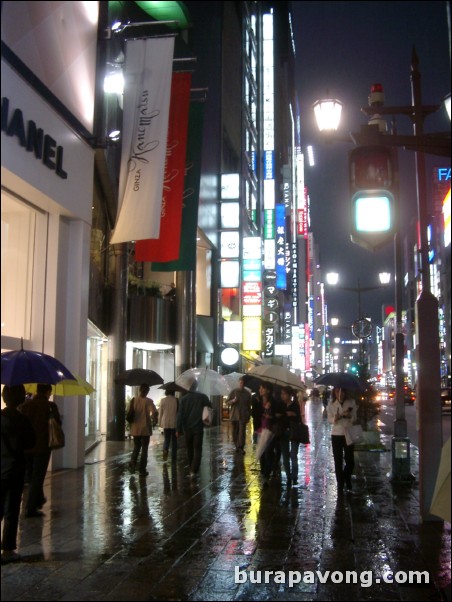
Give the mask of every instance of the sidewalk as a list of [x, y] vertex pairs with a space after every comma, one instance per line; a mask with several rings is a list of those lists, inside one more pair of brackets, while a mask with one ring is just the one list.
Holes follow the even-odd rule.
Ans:
[[[269, 488], [263, 490], [259, 470], [250, 443], [245, 456], [234, 453], [228, 423], [206, 430], [201, 475], [196, 484], [189, 479], [184, 448], [179, 451], [177, 467], [162, 461], [161, 436], [155, 433], [148, 461], [149, 476], [144, 479], [129, 473], [127, 467], [132, 442], [103, 443], [87, 456], [85, 468], [50, 474], [46, 480], [45, 518], [21, 519], [19, 547], [23, 562], [2, 566], [2, 601], [11, 600], [320, 600], [450, 600], [450, 524], [438, 522], [420, 524], [417, 485], [392, 486], [387, 476], [391, 467], [391, 452], [355, 452], [356, 465], [353, 495], [337, 498], [329, 430], [320, 404], [308, 403], [311, 444], [300, 451], [300, 488], [286, 490], [284, 473], [281, 481], [272, 481]], [[391, 572], [428, 571], [430, 584], [384, 583]], [[362, 582], [345, 584], [345, 571], [356, 571]], [[259, 577], [257, 571], [279, 571], [267, 576], [269, 583], [250, 583]], [[412, 447], [412, 473], [418, 477], [417, 449]], [[289, 587], [288, 578], [302, 580]], [[389, 450], [390, 438], [382, 436]], [[316, 570], [324, 573], [311, 580]]]

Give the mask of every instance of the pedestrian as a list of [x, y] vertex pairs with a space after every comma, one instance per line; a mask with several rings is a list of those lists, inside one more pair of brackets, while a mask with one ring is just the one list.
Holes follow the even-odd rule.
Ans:
[[242, 376], [239, 380], [239, 386], [231, 391], [228, 397], [227, 401], [230, 406], [230, 419], [232, 427], [232, 436], [236, 451], [245, 454], [246, 432], [246, 428], [251, 416], [251, 392], [245, 388], [245, 381]]
[[179, 437], [184, 433], [187, 452], [190, 475], [192, 479], [196, 478], [199, 472], [202, 455], [203, 436], [204, 432], [204, 426], [202, 418], [203, 410], [204, 406], [212, 407], [211, 403], [207, 395], [196, 391], [198, 382], [194, 381], [188, 393], [182, 396], [179, 406], [179, 410], [177, 418], [177, 427], [176, 436]]
[[52, 388], [51, 384], [42, 383], [37, 385], [36, 393], [31, 400], [27, 400], [21, 405], [20, 410], [32, 423], [36, 436], [36, 442], [34, 447], [26, 451], [27, 467], [29, 482], [29, 489], [25, 517], [39, 517], [45, 515], [41, 510], [47, 500], [44, 495], [44, 482], [52, 451], [49, 445], [49, 419], [52, 415], [61, 426], [62, 422], [57, 404], [49, 400], [52, 393]]
[[135, 472], [138, 460], [140, 454], [139, 469], [140, 476], [146, 476], [149, 474], [147, 470], [148, 450], [153, 428], [153, 422], [157, 421], [158, 412], [152, 399], [147, 396], [149, 392], [150, 388], [148, 384], [141, 384], [139, 390], [139, 396], [132, 398], [130, 404], [133, 409], [133, 419], [130, 426], [130, 432], [134, 441], [134, 447], [129, 465], [129, 469], [133, 473]]
[[351, 478], [354, 467], [354, 445], [347, 445], [345, 434], [345, 430], [356, 421], [357, 415], [357, 409], [355, 400], [349, 394], [347, 390], [338, 387], [334, 387], [331, 398], [327, 406], [328, 421], [332, 424], [331, 437], [334, 462], [338, 493], [341, 494], [345, 487], [347, 491], [352, 491], [352, 483]]
[[1, 412], [1, 519], [3, 523], [1, 546], [2, 551], [1, 564], [18, 561], [22, 558], [16, 551], [17, 547], [17, 536], [19, 517], [25, 478], [26, 462], [24, 451], [33, 447], [36, 441], [35, 431], [29, 419], [16, 409], [25, 401], [25, 389], [23, 385], [11, 386], [5, 385], [2, 392], [2, 396], [6, 406]]
[[283, 425], [283, 433], [281, 436], [281, 446], [283, 462], [285, 470], [287, 487], [298, 484], [298, 460], [299, 442], [290, 440], [290, 429], [291, 423], [301, 423], [302, 421], [299, 402], [296, 398], [295, 393], [290, 386], [283, 386], [281, 392], [281, 398], [285, 406], [285, 419]]
[[257, 394], [253, 394], [251, 404], [251, 412], [253, 427], [253, 433], [252, 440], [255, 445], [258, 440], [258, 436], [261, 429], [261, 423], [263, 411], [262, 398]]
[[267, 431], [271, 431], [272, 435], [263, 452], [260, 458], [261, 473], [263, 478], [263, 486], [267, 487], [272, 472], [275, 466], [275, 443], [274, 445], [275, 433], [276, 415], [277, 404], [273, 396], [273, 387], [272, 383], [266, 382], [262, 382], [259, 388], [259, 395], [261, 399], [263, 411], [261, 418], [261, 433], [267, 434]]
[[159, 425], [163, 430], [164, 434], [163, 453], [163, 460], [167, 461], [169, 449], [171, 445], [171, 459], [173, 463], [177, 461], [177, 442], [176, 431], [177, 423], [178, 401], [175, 395], [175, 391], [171, 389], [167, 389], [165, 392], [165, 397], [162, 398], [160, 402], [159, 413]]

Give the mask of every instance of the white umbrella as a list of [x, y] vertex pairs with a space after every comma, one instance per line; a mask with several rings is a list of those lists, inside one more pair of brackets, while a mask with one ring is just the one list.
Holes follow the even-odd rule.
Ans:
[[196, 390], [209, 396], [214, 395], [227, 395], [231, 390], [225, 378], [216, 371], [206, 368], [192, 368], [184, 372], [175, 379], [176, 384], [189, 390], [196, 380], [197, 384]]
[[230, 372], [232, 373], [224, 374], [223, 376], [230, 388], [232, 390], [239, 387], [239, 379], [243, 377], [245, 375], [242, 373], [234, 372]]
[[295, 389], [305, 391], [306, 387], [305, 385], [296, 374], [292, 372], [288, 369], [281, 366], [270, 364], [266, 364], [253, 367], [247, 374], [254, 376], [262, 380], [281, 386], [290, 386]]

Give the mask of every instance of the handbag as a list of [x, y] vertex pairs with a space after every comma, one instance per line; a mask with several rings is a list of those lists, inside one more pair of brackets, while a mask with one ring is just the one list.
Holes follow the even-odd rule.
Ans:
[[295, 442], [304, 444], [306, 445], [310, 443], [310, 438], [309, 429], [308, 425], [301, 422], [299, 423], [291, 421], [290, 426], [290, 432], [289, 436], [290, 440]]
[[205, 426], [211, 426], [212, 422], [213, 410], [208, 406], [204, 406], [203, 408], [202, 417], [202, 421]]
[[61, 426], [53, 414], [52, 409], [50, 411], [48, 423], [49, 440], [48, 444], [49, 448], [54, 449], [59, 449], [65, 447], [65, 437], [64, 432]]
[[364, 441], [363, 428], [358, 424], [348, 426], [344, 429], [346, 441], [346, 445], [351, 445], [361, 443]]
[[129, 408], [126, 414], [126, 421], [130, 423], [132, 423], [134, 420], [135, 413], [134, 406], [134, 398], [132, 398], [130, 402]]

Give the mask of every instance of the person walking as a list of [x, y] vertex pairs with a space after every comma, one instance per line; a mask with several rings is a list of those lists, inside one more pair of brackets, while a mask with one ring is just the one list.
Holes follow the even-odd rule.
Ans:
[[232, 427], [232, 436], [236, 451], [245, 454], [246, 432], [246, 428], [251, 416], [251, 392], [245, 388], [245, 381], [242, 376], [239, 380], [239, 387], [234, 389], [229, 395], [227, 401], [230, 406], [230, 419]]
[[298, 458], [299, 442], [290, 440], [290, 427], [291, 423], [301, 423], [302, 420], [299, 401], [296, 398], [295, 393], [292, 388], [288, 386], [283, 386], [281, 392], [281, 399], [285, 406], [285, 418], [283, 422], [283, 431], [281, 437], [281, 448], [284, 468], [285, 468], [287, 488], [298, 484]]
[[159, 426], [164, 430], [163, 456], [163, 460], [167, 461], [169, 449], [171, 445], [171, 459], [174, 464], [177, 459], [177, 442], [176, 431], [177, 423], [178, 401], [175, 395], [175, 391], [171, 389], [167, 389], [165, 392], [165, 397], [162, 398], [160, 402], [159, 413]]
[[259, 388], [259, 395], [261, 399], [263, 411], [261, 418], [261, 435], [266, 435], [265, 431], [271, 431], [272, 435], [263, 452], [260, 458], [261, 473], [263, 478], [263, 486], [268, 488], [268, 483], [272, 472], [275, 468], [276, 461], [275, 444], [275, 435], [278, 419], [276, 415], [278, 409], [278, 404], [273, 396], [273, 387], [272, 383], [266, 382], [262, 382]]
[[135, 472], [138, 460], [140, 454], [139, 469], [140, 476], [146, 476], [149, 474], [147, 470], [148, 450], [153, 427], [152, 428], [153, 417], [155, 421], [158, 412], [152, 399], [147, 396], [150, 389], [149, 385], [143, 384], [139, 387], [140, 395], [131, 399], [130, 405], [133, 406], [133, 419], [130, 425], [130, 432], [134, 441], [134, 447], [129, 465], [129, 469], [133, 473]]
[[26, 462], [24, 451], [33, 447], [36, 441], [35, 431], [29, 419], [16, 409], [25, 401], [25, 389], [23, 385], [11, 386], [4, 385], [2, 396], [6, 406], [1, 412], [1, 519], [3, 523], [3, 528], [1, 544], [2, 551], [1, 560], [2, 564], [19, 561], [22, 557], [16, 552], [17, 546], [17, 535], [25, 476]]
[[190, 391], [181, 398], [178, 412], [176, 436], [179, 437], [184, 433], [187, 452], [189, 468], [191, 478], [196, 478], [199, 472], [202, 455], [203, 436], [204, 432], [204, 426], [202, 418], [203, 410], [204, 406], [212, 407], [211, 403], [207, 395], [196, 391], [198, 382], [194, 381], [190, 388]]
[[43, 486], [52, 451], [49, 445], [49, 418], [51, 414], [61, 426], [62, 422], [57, 404], [49, 400], [52, 393], [52, 385], [43, 383], [37, 385], [36, 395], [30, 400], [26, 400], [20, 407], [20, 411], [31, 421], [36, 435], [36, 442], [34, 447], [25, 452], [27, 460], [27, 470], [30, 481], [25, 516], [30, 517], [45, 516], [41, 509], [46, 502]]
[[355, 401], [345, 389], [335, 387], [327, 407], [328, 422], [332, 424], [331, 437], [334, 462], [338, 493], [341, 494], [345, 487], [347, 491], [352, 491], [352, 483], [351, 478], [354, 467], [354, 445], [347, 445], [345, 434], [345, 430], [356, 421], [357, 415], [357, 409]]

